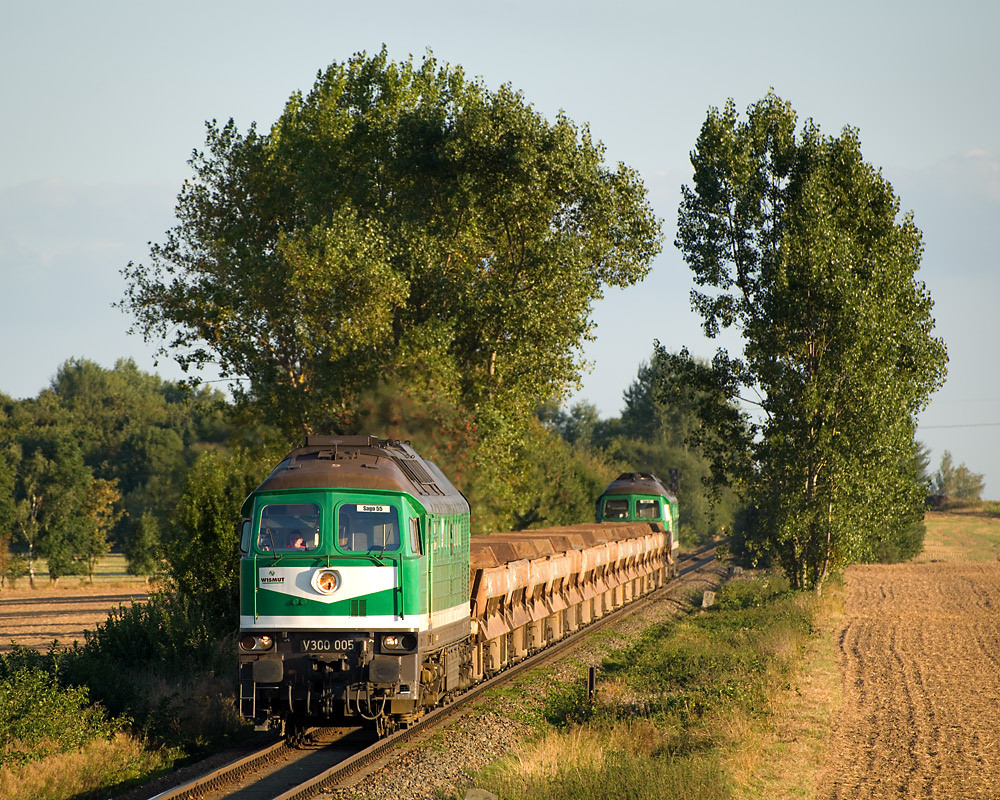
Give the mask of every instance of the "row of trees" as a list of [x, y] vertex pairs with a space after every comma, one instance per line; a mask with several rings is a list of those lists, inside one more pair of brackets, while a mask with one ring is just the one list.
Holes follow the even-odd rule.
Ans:
[[[89, 574], [114, 543], [123, 548], [133, 573], [148, 574], [159, 568], [160, 530], [164, 530], [182, 493], [187, 472], [203, 450], [222, 446], [231, 434], [221, 394], [204, 389], [192, 390], [139, 371], [133, 362], [125, 359], [109, 370], [87, 360], [71, 360], [60, 367], [52, 383], [35, 398], [22, 401], [0, 396], [0, 556], [3, 575], [26, 572], [34, 583], [36, 557], [45, 558], [51, 580], [69, 574]], [[11, 556], [10, 544], [19, 544], [18, 556]]]
[[[235, 406], [215, 391], [195, 390], [140, 372], [130, 360], [107, 370], [91, 362], [73, 360], [61, 366], [50, 387], [31, 400], [4, 400], [0, 422], [0, 464], [6, 487], [0, 519], [0, 576], [33, 575], [34, 560], [45, 558], [50, 578], [88, 573], [112, 545], [124, 551], [130, 572], [143, 575], [168, 569], [178, 587], [189, 597], [217, 595], [214, 607], [228, 607], [235, 594], [235, 525], [240, 503], [278, 458], [298, 443], [263, 427], [238, 429], [225, 421], [236, 414]], [[503, 516], [493, 511], [493, 529], [576, 523], [593, 517], [595, 498], [620, 470], [647, 470], [665, 474], [674, 466], [686, 475], [682, 491], [683, 520], [690, 532], [708, 536], [732, 517], [732, 505], [713, 513], [700, 478], [708, 473], [704, 460], [684, 443], [685, 427], [694, 423], [689, 415], [653, 401], [656, 371], [644, 365], [626, 394], [626, 408], [620, 419], [600, 420], [594, 407], [583, 404], [566, 413], [555, 404], [542, 405], [528, 422], [519, 447], [525, 461], [503, 489], [514, 501]], [[472, 422], [442, 403], [430, 408], [386, 387], [357, 410], [363, 430], [412, 441], [417, 450], [439, 464], [463, 489], [484, 491], [477, 463], [479, 442]], [[485, 513], [476, 507], [477, 526], [483, 529]]]
[[[384, 50], [329, 66], [308, 94], [295, 93], [267, 134], [209, 122], [206, 147], [190, 159], [194, 175], [178, 195], [177, 224], [151, 252], [150, 264], [128, 264], [122, 309], [133, 316], [135, 328], [187, 370], [212, 362], [231, 382], [234, 419], [243, 431], [270, 431], [269, 441], [295, 444], [305, 433], [368, 430], [408, 438], [453, 475], [472, 500], [478, 530], [583, 519], [612, 465], [684, 469], [687, 488], [705, 478], [717, 499], [742, 506], [747, 553], [778, 558], [797, 587], [816, 587], [849, 562], [909, 552], [923, 510], [914, 417], [945, 377], [946, 348], [933, 334], [932, 299], [915, 277], [922, 251], [921, 235], [880, 173], [863, 160], [857, 130], [828, 137], [773, 93], [751, 107], [744, 122], [732, 104], [710, 110], [692, 154], [693, 184], [683, 189], [676, 242], [698, 286], [691, 299], [709, 337], [733, 327], [744, 337], [742, 354], [720, 351], [709, 365], [657, 344], [653, 359], [627, 393], [622, 419], [602, 422], [585, 405], [565, 414], [546, 406], [578, 384], [592, 305], [607, 288], [641, 281], [661, 247], [661, 228], [634, 169], [605, 166], [603, 146], [562, 114], [549, 123], [508, 85], [494, 91], [429, 55], [420, 63], [391, 61]], [[142, 492], [133, 477], [100, 466], [86, 446], [54, 442], [40, 453], [69, 475], [73, 458], [97, 481], [89, 495]], [[20, 519], [31, 520], [33, 491], [19, 477]], [[567, 446], [552, 444], [554, 428]]]
[[[143, 374], [125, 360], [109, 371], [87, 361], [70, 361], [59, 370], [53, 384], [36, 399], [5, 403], [3, 468], [10, 488], [4, 495], [4, 542], [25, 556], [24, 570], [35, 553], [48, 559], [50, 577], [88, 572], [113, 543], [122, 547], [134, 574], [151, 574], [168, 566], [177, 584], [189, 597], [218, 595], [213, 607], [228, 607], [235, 596], [234, 520], [239, 503], [291, 444], [258, 428], [237, 440], [222, 418], [234, 410], [220, 395], [198, 391], [186, 398], [183, 388]], [[595, 496], [619, 470], [641, 470], [666, 475], [670, 469], [680, 469], [683, 531], [692, 541], [731, 531], [741, 509], [736, 492], [712, 485], [712, 462], [690, 443], [701, 422], [694, 406], [662, 398], [676, 381], [663, 359], [652, 358], [626, 390], [621, 416], [603, 420], [593, 405], [583, 402], [566, 411], [553, 402], [539, 407], [525, 438], [532, 457], [519, 473], [510, 527], [578, 522], [591, 516]], [[474, 438], [443, 435], [436, 409], [418, 409], [402, 394], [365, 410], [366, 429], [405, 435], [465, 486], [470, 475]], [[945, 453], [936, 474], [930, 475], [927, 451], [917, 448], [911, 465], [921, 490], [957, 500], [979, 500], [984, 479]], [[902, 540], [873, 554], [879, 558], [902, 558], [920, 547], [919, 531], [909, 530]], [[0, 573], [18, 575], [9, 550], [2, 547]], [[43, 424], [38, 409], [62, 409]], [[38, 469], [47, 450], [55, 454], [45, 470]], [[160, 448], [135, 444], [160, 441]], [[9, 456], [27, 453], [19, 462]]]

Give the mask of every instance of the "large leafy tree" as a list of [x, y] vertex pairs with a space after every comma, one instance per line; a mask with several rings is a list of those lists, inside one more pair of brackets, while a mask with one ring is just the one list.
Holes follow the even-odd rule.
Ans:
[[[291, 434], [348, 431], [357, 423], [357, 397], [388, 379], [438, 394], [477, 418], [482, 434], [527, 419], [541, 400], [562, 395], [580, 375], [579, 345], [590, 335], [590, 307], [607, 286], [626, 286], [643, 278], [660, 246], [660, 229], [636, 172], [623, 165], [607, 168], [602, 145], [562, 114], [550, 123], [508, 85], [494, 91], [428, 55], [420, 62], [391, 62], [384, 49], [372, 58], [362, 53], [321, 73], [309, 94], [294, 93], [268, 133], [239, 132], [234, 123], [208, 125], [206, 149], [192, 156], [193, 179], [186, 183], [177, 201], [178, 223], [151, 252], [151, 264], [130, 264], [124, 271], [129, 287], [122, 305], [147, 339], [156, 340], [185, 369], [214, 363], [231, 384], [236, 403]], [[497, 445], [493, 456], [503, 462], [506, 445]]]
[[[703, 442], [713, 446], [717, 475], [733, 480], [755, 513], [757, 546], [776, 555], [796, 586], [821, 588], [830, 572], [854, 561], [874, 558], [887, 542], [911, 529], [922, 513], [922, 487], [913, 465], [915, 416], [944, 378], [947, 358], [943, 342], [933, 336], [932, 300], [924, 285], [915, 279], [922, 253], [921, 235], [880, 172], [864, 161], [857, 131], [848, 127], [835, 137], [824, 136], [811, 120], [799, 127], [792, 107], [772, 93], [750, 108], [743, 122], [732, 103], [709, 112], [692, 155], [693, 187], [684, 187], [676, 240], [699, 287], [691, 296], [709, 337], [734, 327], [744, 338], [741, 358], [720, 350], [711, 365], [697, 365], [684, 351], [678, 356], [659, 351], [684, 377], [685, 384], [706, 390], [700, 403]], [[754, 400], [761, 413], [743, 416], [733, 409], [738, 398]]]

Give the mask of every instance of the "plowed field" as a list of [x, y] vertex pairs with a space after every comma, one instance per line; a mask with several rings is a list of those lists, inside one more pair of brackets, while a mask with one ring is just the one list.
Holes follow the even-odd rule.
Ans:
[[143, 586], [97, 585], [87, 586], [30, 589], [22, 588], [0, 592], [0, 653], [11, 650], [11, 642], [45, 651], [55, 639], [62, 646], [72, 646], [74, 641], [84, 642], [84, 630], [92, 630], [107, 620], [110, 610], [122, 604], [128, 607], [132, 600], [143, 601], [147, 596], [147, 589]]
[[[847, 571], [844, 623], [838, 632], [840, 669], [843, 680], [843, 702], [833, 730], [818, 796], [840, 800], [860, 798], [1000, 798], [1000, 564], [993, 553], [988, 560], [957, 547], [942, 560], [894, 565], [854, 566]], [[929, 537], [925, 558], [933, 551], [934, 541]]]

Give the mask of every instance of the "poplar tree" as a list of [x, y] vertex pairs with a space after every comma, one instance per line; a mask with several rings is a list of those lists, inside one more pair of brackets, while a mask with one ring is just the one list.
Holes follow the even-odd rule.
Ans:
[[683, 188], [676, 243], [693, 273], [692, 303], [709, 338], [731, 328], [742, 336], [743, 352], [734, 356], [722, 348], [708, 366], [658, 347], [658, 356], [682, 377], [678, 384], [703, 390], [698, 402], [703, 425], [697, 435], [714, 458], [716, 478], [735, 486], [757, 520], [748, 544], [777, 557], [795, 586], [820, 589], [828, 576], [849, 563], [873, 559], [922, 519], [923, 489], [914, 465], [916, 415], [944, 380], [947, 360], [944, 342], [933, 335], [932, 298], [917, 276], [923, 249], [921, 234], [881, 173], [863, 160], [858, 130], [846, 126], [836, 138], [824, 135], [810, 119], [800, 127], [791, 105], [770, 92], [740, 119], [733, 102], [709, 111], [692, 154], [693, 183]]

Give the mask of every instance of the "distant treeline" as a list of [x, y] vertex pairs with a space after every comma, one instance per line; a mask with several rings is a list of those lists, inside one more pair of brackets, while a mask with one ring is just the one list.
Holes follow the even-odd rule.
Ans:
[[[273, 430], [247, 423], [219, 391], [165, 380], [139, 370], [132, 360], [120, 360], [111, 370], [82, 358], [61, 365], [50, 385], [35, 398], [16, 400], [0, 394], [0, 572], [4, 581], [34, 575], [36, 559], [45, 559], [49, 578], [91, 574], [97, 561], [113, 547], [124, 552], [130, 573], [147, 576], [164, 570], [178, 578], [177, 561], [205, 561], [190, 549], [190, 542], [201, 537], [190, 526], [238, 523], [240, 492], [264, 476], [276, 457], [298, 443]], [[670, 468], [680, 469], [681, 528], [690, 540], [701, 540], [732, 524], [736, 504], [726, 496], [713, 508], [702, 480], [708, 473], [707, 464], [683, 444], [695, 419], [681, 407], [668, 408], [654, 399], [656, 383], [664, 377], [645, 364], [623, 396], [624, 409], [620, 417], [602, 420], [594, 406], [583, 402], [568, 410], [553, 403], [540, 407], [519, 440], [518, 472], [505, 474], [479, 466], [489, 461], [488, 444], [476, 436], [474, 419], [461, 419], [459, 412], [416, 403], [389, 387], [359, 401], [359, 432], [403, 438], [440, 465], [472, 499], [478, 531], [573, 523], [592, 520], [595, 500], [606, 483], [623, 470], [650, 471], [666, 477]], [[222, 519], [208, 524], [197, 505], [211, 503], [204, 495], [225, 480], [233, 482], [231, 507], [217, 510]]]

